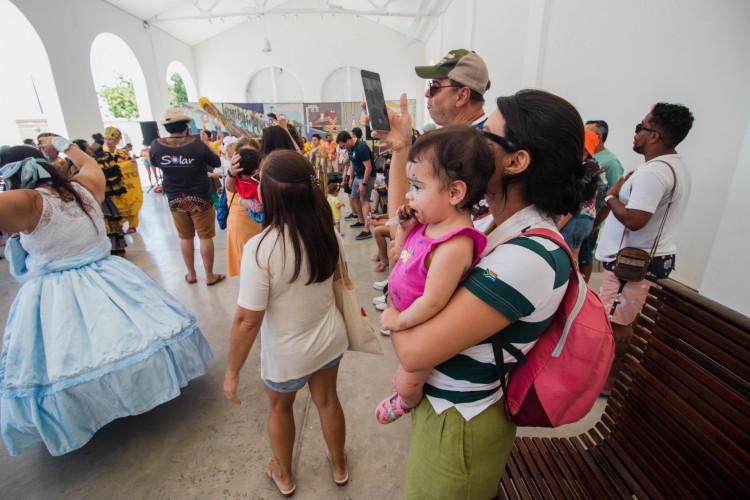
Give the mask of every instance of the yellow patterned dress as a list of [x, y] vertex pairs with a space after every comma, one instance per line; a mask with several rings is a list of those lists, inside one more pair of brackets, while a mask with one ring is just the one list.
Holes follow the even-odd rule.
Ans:
[[97, 152], [96, 159], [104, 174], [106, 182], [105, 191], [105, 199], [101, 206], [104, 218], [107, 235], [110, 240], [112, 253], [119, 254], [125, 252], [126, 243], [124, 237], [122, 217], [113, 199], [118, 198], [126, 193], [126, 188], [122, 180], [122, 175], [119, 167], [112, 154], [106, 151], [102, 148]]
[[116, 148], [112, 153], [121, 171], [123, 184], [125, 185], [126, 193], [112, 198], [124, 220], [128, 222], [128, 232], [132, 232], [138, 227], [138, 215], [143, 202], [143, 197], [137, 163], [131, 159], [126, 152]]

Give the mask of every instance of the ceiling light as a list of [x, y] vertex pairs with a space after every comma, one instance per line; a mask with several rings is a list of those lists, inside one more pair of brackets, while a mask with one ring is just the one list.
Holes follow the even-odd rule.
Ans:
[[272, 50], [271, 44], [269, 39], [268, 38], [264, 38], [262, 49], [263, 52], [271, 52]]

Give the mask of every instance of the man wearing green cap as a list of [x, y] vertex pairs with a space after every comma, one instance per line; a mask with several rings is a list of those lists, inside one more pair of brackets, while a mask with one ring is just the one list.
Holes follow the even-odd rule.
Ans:
[[487, 117], [483, 110], [484, 100], [483, 94], [490, 88], [489, 74], [486, 64], [475, 52], [464, 49], [456, 49], [450, 51], [436, 64], [432, 66], [418, 66], [414, 68], [419, 77], [430, 80], [425, 96], [427, 100], [427, 107], [432, 120], [437, 124], [443, 126], [455, 123], [469, 124], [481, 129]]

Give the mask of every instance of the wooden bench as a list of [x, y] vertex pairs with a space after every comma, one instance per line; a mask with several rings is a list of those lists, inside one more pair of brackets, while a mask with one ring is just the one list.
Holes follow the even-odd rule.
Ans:
[[498, 498], [640, 498], [750, 498], [750, 319], [708, 299], [675, 281], [667, 279], [659, 282], [660, 288], [654, 287], [636, 324], [624, 370], [620, 372], [600, 422], [586, 433], [570, 438], [517, 438], [498, 490]]

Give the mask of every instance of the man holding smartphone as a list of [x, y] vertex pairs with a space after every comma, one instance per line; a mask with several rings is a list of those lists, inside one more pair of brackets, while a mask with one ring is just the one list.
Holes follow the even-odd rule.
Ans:
[[436, 64], [432, 66], [416, 66], [415, 70], [418, 76], [424, 79], [430, 79], [429, 86], [425, 94], [427, 101], [427, 107], [431, 118], [437, 125], [444, 126], [456, 123], [468, 124], [481, 129], [488, 116], [483, 111], [484, 101], [483, 96], [490, 87], [490, 81], [487, 66], [480, 56], [474, 52], [463, 49], [454, 49], [449, 52]]
[[[351, 187], [351, 208], [357, 216], [357, 221], [349, 227], [365, 227], [365, 217], [371, 211], [370, 198], [375, 179], [373, 168], [374, 158], [372, 152], [365, 142], [357, 138], [353, 138], [349, 132], [343, 131], [338, 134], [336, 141], [340, 148], [348, 151], [351, 165], [354, 175], [348, 179]], [[363, 229], [354, 239], [360, 240], [371, 238], [372, 233]]]

